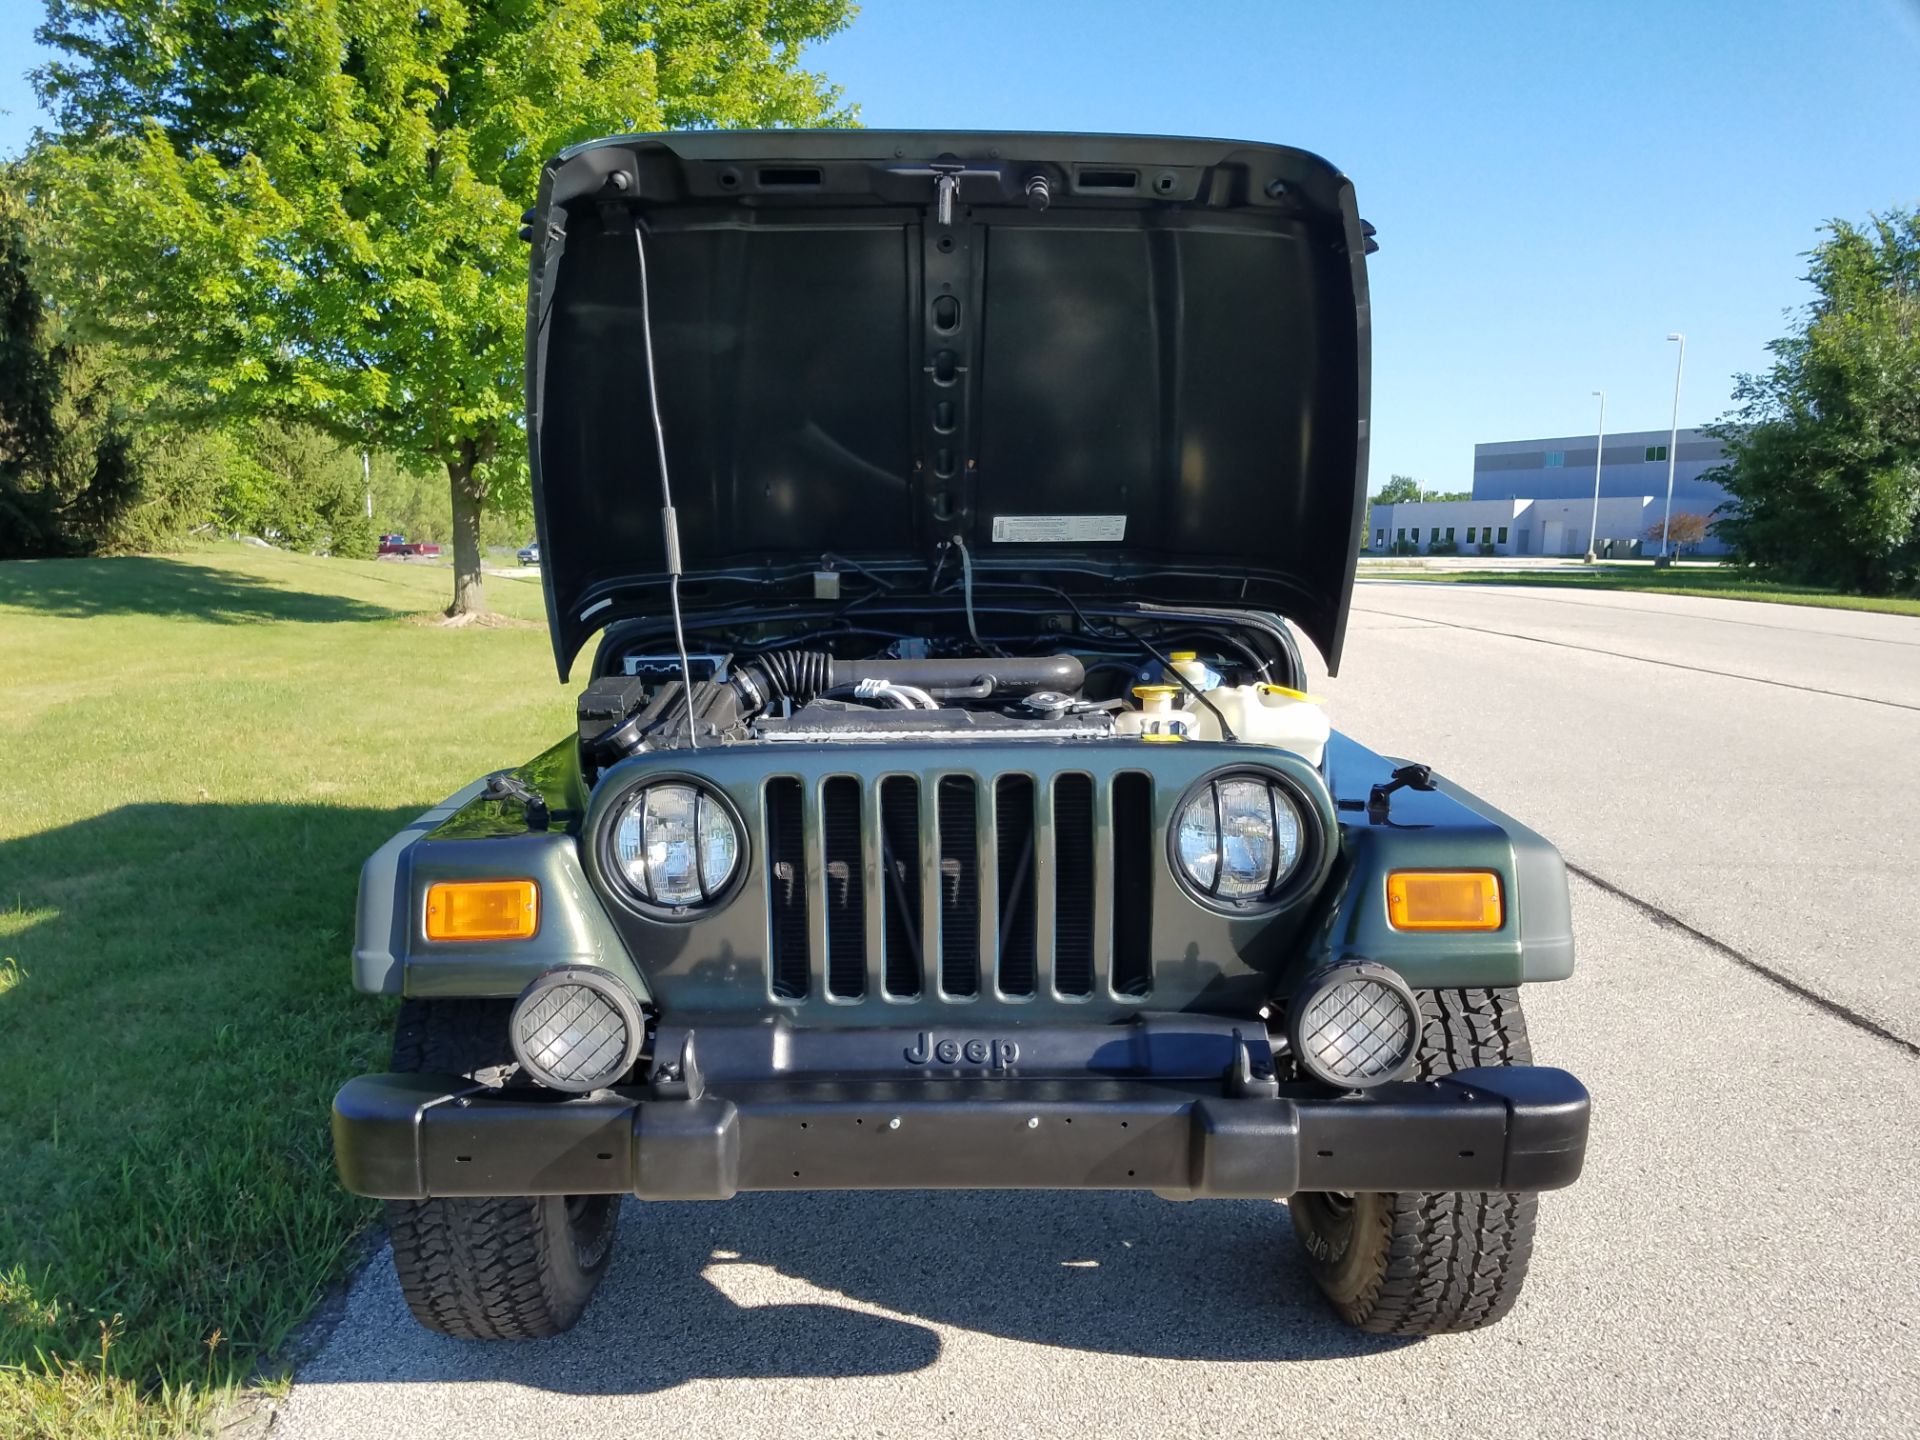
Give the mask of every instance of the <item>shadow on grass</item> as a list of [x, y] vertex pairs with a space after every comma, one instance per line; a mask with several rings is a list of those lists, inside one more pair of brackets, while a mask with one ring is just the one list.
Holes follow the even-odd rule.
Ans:
[[343, 1078], [383, 1062], [390, 1006], [352, 991], [348, 955], [358, 869], [367, 854], [424, 807], [352, 808], [315, 805], [142, 804], [0, 844], [0, 955], [12, 983], [0, 985], [0, 1161], [0, 1365], [44, 1374], [48, 1359], [97, 1369], [104, 1324], [112, 1338], [109, 1373], [148, 1389], [217, 1383], [248, 1375], [341, 1273], [375, 1207], [342, 1194], [333, 1180], [328, 1125], [330, 1095]]
[[0, 604], [66, 618], [87, 618], [110, 615], [188, 616], [220, 624], [284, 621], [323, 622], [392, 620], [394, 610], [343, 596], [286, 589], [242, 572], [164, 557], [130, 556], [97, 559], [12, 561], [0, 565]]

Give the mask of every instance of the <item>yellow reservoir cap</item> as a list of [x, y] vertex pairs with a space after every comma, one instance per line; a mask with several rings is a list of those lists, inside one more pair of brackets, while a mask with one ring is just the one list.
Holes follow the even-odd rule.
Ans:
[[530, 879], [438, 883], [428, 887], [425, 926], [427, 939], [435, 941], [527, 939], [537, 934], [539, 921], [538, 885]]
[[1175, 663], [1196, 661], [1198, 657], [1197, 651], [1187, 650], [1169, 651], [1169, 661]]
[[1268, 683], [1261, 683], [1258, 687], [1261, 693], [1281, 696], [1289, 699], [1319, 706], [1324, 706], [1326, 702], [1322, 697], [1300, 690]]
[[1388, 874], [1387, 886], [1389, 920], [1394, 928], [1411, 931], [1493, 931], [1503, 924], [1503, 907], [1498, 874], [1484, 871], [1401, 871]]

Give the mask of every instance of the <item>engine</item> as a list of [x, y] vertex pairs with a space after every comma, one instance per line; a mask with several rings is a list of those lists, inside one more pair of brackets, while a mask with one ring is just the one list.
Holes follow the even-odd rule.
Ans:
[[774, 649], [750, 654], [628, 654], [620, 657], [620, 672], [593, 680], [578, 701], [581, 748], [590, 775], [630, 755], [663, 750], [751, 744], [836, 743], [962, 744], [979, 740], [1030, 740], [1068, 743], [1234, 741], [1277, 745], [1320, 763], [1328, 731], [1324, 713], [1310, 695], [1271, 683], [1230, 655], [1144, 650], [1132, 657], [1062, 653], [1029, 656], [881, 654], [849, 659], [818, 650]]

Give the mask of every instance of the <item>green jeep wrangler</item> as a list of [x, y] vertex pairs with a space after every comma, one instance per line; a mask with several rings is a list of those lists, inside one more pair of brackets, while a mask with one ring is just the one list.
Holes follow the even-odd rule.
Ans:
[[1309, 1268], [1344, 1320], [1369, 1330], [1420, 1335], [1484, 1326], [1512, 1307], [1528, 1264], [1537, 1192], [1571, 1184], [1583, 1164], [1590, 1101], [1574, 1076], [1533, 1064], [1516, 986], [1568, 977], [1574, 960], [1564, 865], [1547, 841], [1440, 777], [1330, 733], [1306, 683], [1295, 630], [1337, 668], [1365, 514], [1371, 238], [1345, 177], [1292, 148], [1191, 139], [861, 132], [652, 134], [581, 145], [548, 163], [530, 215], [527, 418], [545, 601], [560, 675], [598, 634], [574, 734], [526, 765], [464, 788], [376, 852], [362, 876], [353, 975], [360, 990], [403, 997], [390, 1072], [350, 1080], [333, 1108], [338, 1168], [349, 1190], [385, 1199], [400, 1284], [421, 1323], [455, 1337], [541, 1337], [575, 1322], [609, 1261], [621, 1200], [723, 1200], [741, 1191], [946, 1188], [1142, 1189], [1173, 1199], [1285, 1198]]

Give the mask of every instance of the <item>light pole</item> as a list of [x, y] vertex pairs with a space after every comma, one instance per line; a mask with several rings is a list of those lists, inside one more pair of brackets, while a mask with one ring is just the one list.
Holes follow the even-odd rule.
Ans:
[[1669, 553], [1672, 497], [1677, 449], [1677, 420], [1684, 363], [1685, 335], [1681, 333], [1670, 333], [1667, 337], [1668, 342], [1678, 342], [1679, 348], [1676, 370], [1670, 442], [1668, 453], [1668, 475], [1665, 517], [1663, 521], [1661, 557], [1666, 559]]
[[1601, 468], [1604, 445], [1604, 426], [1605, 398], [1604, 391], [1597, 390], [1590, 393], [1600, 400], [1597, 436], [1593, 502], [1585, 561], [1592, 564], [1596, 559], [1595, 542], [1597, 531], [1597, 517], [1600, 494]]

